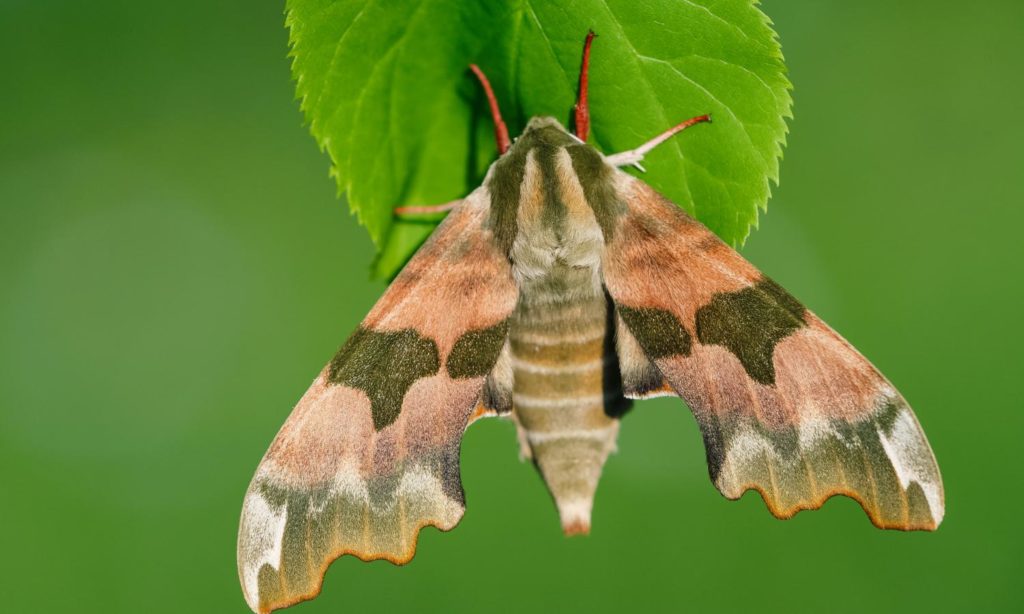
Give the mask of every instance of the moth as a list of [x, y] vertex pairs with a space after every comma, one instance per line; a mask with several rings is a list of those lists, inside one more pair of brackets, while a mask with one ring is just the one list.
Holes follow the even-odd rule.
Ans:
[[[238, 542], [238, 568], [245, 598], [255, 612], [266, 613], [317, 596], [328, 564], [343, 554], [403, 564], [412, 558], [420, 528], [453, 529], [465, 512], [459, 467], [460, 441], [468, 425], [488, 415], [514, 420], [522, 455], [534, 463], [550, 491], [567, 535], [589, 532], [592, 501], [604, 463], [615, 447], [620, 418], [632, 400], [677, 394], [691, 408], [703, 435], [710, 477], [725, 497], [735, 500], [750, 488], [758, 491], [775, 517], [788, 518], [839, 493], [856, 499], [878, 528], [934, 530], [943, 518], [945, 497], [937, 463], [914, 414], [895, 387], [842, 337], [693, 218], [642, 181], [621, 170], [682, 129], [711, 121], [707, 115], [688, 119], [634, 150], [606, 156], [586, 143], [590, 127], [586, 84], [593, 32], [585, 40], [573, 135], [551, 117], [534, 118], [512, 143], [490, 86], [480, 68], [472, 66], [489, 100], [500, 154], [480, 187], [458, 202], [436, 208], [451, 210], [302, 397], [263, 457], [244, 499]], [[432, 208], [406, 208], [404, 215]]]

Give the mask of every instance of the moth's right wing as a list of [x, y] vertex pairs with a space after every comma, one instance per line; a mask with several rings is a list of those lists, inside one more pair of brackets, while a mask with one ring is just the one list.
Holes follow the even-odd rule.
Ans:
[[413, 556], [419, 529], [430, 524], [446, 531], [454, 527], [465, 511], [459, 473], [459, 448], [464, 429], [473, 418], [508, 409], [500, 382], [488, 381], [505, 344], [508, 318], [516, 303], [517, 293], [507, 256], [497, 248], [486, 222], [490, 200], [482, 187], [455, 208], [397, 277], [360, 326], [311, 385], [277, 435], [256, 472], [244, 500], [238, 543], [238, 568], [246, 601], [255, 612], [266, 613], [318, 595], [327, 565], [342, 554], [403, 564]]
[[831, 495], [844, 494], [858, 500], [877, 527], [934, 530], [942, 520], [944, 508], [942, 481], [931, 449], [907, 403], [882, 374], [837, 333], [703, 226], [641, 181], [617, 171], [617, 187], [624, 210], [606, 241], [604, 264], [605, 283], [617, 313], [617, 346], [625, 393], [635, 398], [675, 392], [689, 404], [701, 428], [712, 480], [724, 495], [735, 500], [750, 488], [759, 491], [775, 516], [786, 518], [803, 509], [817, 508]]

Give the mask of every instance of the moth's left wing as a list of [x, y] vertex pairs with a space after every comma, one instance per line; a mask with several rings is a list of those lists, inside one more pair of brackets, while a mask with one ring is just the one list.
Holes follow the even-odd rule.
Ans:
[[460, 520], [465, 506], [459, 474], [459, 447], [465, 427], [474, 417], [508, 409], [502, 399], [509, 393], [490, 377], [505, 344], [507, 319], [518, 297], [507, 257], [496, 247], [486, 224], [489, 199], [482, 187], [455, 208], [398, 276], [359, 327], [306, 392], [274, 440], [258, 468], [244, 500], [238, 544], [239, 573], [247, 602], [255, 612], [269, 612], [318, 595], [326, 566], [343, 554], [402, 563], [412, 558], [419, 530], [429, 524], [448, 531]]
[[616, 186], [623, 210], [607, 233], [603, 263], [605, 283], [617, 313], [617, 347], [626, 395], [638, 398], [674, 391], [690, 405], [702, 430], [711, 477], [724, 496], [735, 499], [748, 489], [758, 490], [775, 516], [786, 518], [803, 509], [816, 508], [835, 493], [856, 499], [879, 528], [935, 529], [944, 512], [944, 495], [939, 470], [927, 441], [907, 403], [882, 375], [838, 334], [703, 226], [642, 182], [616, 170]]

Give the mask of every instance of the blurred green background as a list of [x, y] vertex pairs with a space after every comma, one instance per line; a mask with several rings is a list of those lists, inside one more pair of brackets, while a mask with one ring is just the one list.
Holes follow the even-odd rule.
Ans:
[[[292, 96], [281, 1], [79, 2], [8, 0], [0, 2], [0, 548], [0, 608], [7, 612], [245, 612], [235, 569], [235, 538], [242, 495], [258, 460], [295, 401], [384, 288], [366, 279], [373, 247], [343, 206]], [[293, 610], [308, 613], [392, 609], [451, 612], [681, 610], [1004, 611], [1023, 608], [1020, 441], [1024, 426], [1021, 379], [1024, 188], [1024, 2], [995, 2], [767, 0], [762, 6], [776, 22], [795, 87], [796, 109], [779, 188], [744, 253], [849, 338], [895, 382], [916, 409], [944, 470], [947, 517], [937, 534], [881, 532], [846, 498], [784, 523], [771, 518], [756, 493], [729, 503], [709, 483], [698, 429], [682, 403], [665, 398], [640, 404], [625, 420], [618, 454], [610, 459], [598, 493], [591, 538], [564, 540], [554, 508], [533, 468], [519, 463], [511, 423], [478, 422], [463, 441], [463, 477], [470, 507], [461, 525], [449, 535], [426, 529], [417, 558], [405, 568], [344, 558], [330, 568], [323, 597]]]

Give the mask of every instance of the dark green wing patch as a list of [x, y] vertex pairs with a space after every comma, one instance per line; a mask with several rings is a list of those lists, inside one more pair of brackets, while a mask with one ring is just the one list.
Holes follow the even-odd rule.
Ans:
[[586, 200], [592, 209], [606, 241], [611, 241], [619, 216], [625, 214], [627, 208], [620, 200], [613, 182], [613, 170], [592, 147], [584, 145], [574, 145], [566, 148], [572, 162], [573, 168], [578, 177]]
[[511, 249], [518, 230], [517, 216], [522, 183], [525, 175], [526, 158], [528, 150], [521, 147], [513, 147], [508, 153], [494, 163], [492, 175], [487, 184], [491, 200], [488, 224], [501, 251], [507, 254]]
[[344, 385], [364, 391], [370, 399], [373, 422], [378, 431], [391, 424], [398, 418], [404, 396], [412, 384], [418, 379], [436, 374], [440, 367], [440, 359], [436, 343], [411, 329], [397, 331], [379, 332], [360, 327], [339, 350], [328, 366], [328, 380], [332, 383]]
[[775, 282], [766, 277], [755, 285], [735, 292], [716, 294], [710, 302], [697, 310], [695, 317], [697, 339], [703, 344], [724, 346], [737, 357], [750, 377], [764, 385], [773, 385], [775, 381], [775, 371], [773, 361], [774, 347], [784, 338], [806, 325], [804, 307]]
[[654, 360], [676, 355], [689, 356], [692, 348], [692, 339], [690, 334], [676, 316], [669, 311], [656, 308], [636, 308], [617, 305], [616, 308], [619, 314], [641, 346], [649, 359]]
[[469, 378], [486, 376], [493, 368], [498, 358], [507, 336], [508, 328], [508, 320], [506, 319], [491, 327], [483, 329], [468, 331], [458, 338], [451, 351], [446, 362], [446, 368], [451, 378]]

